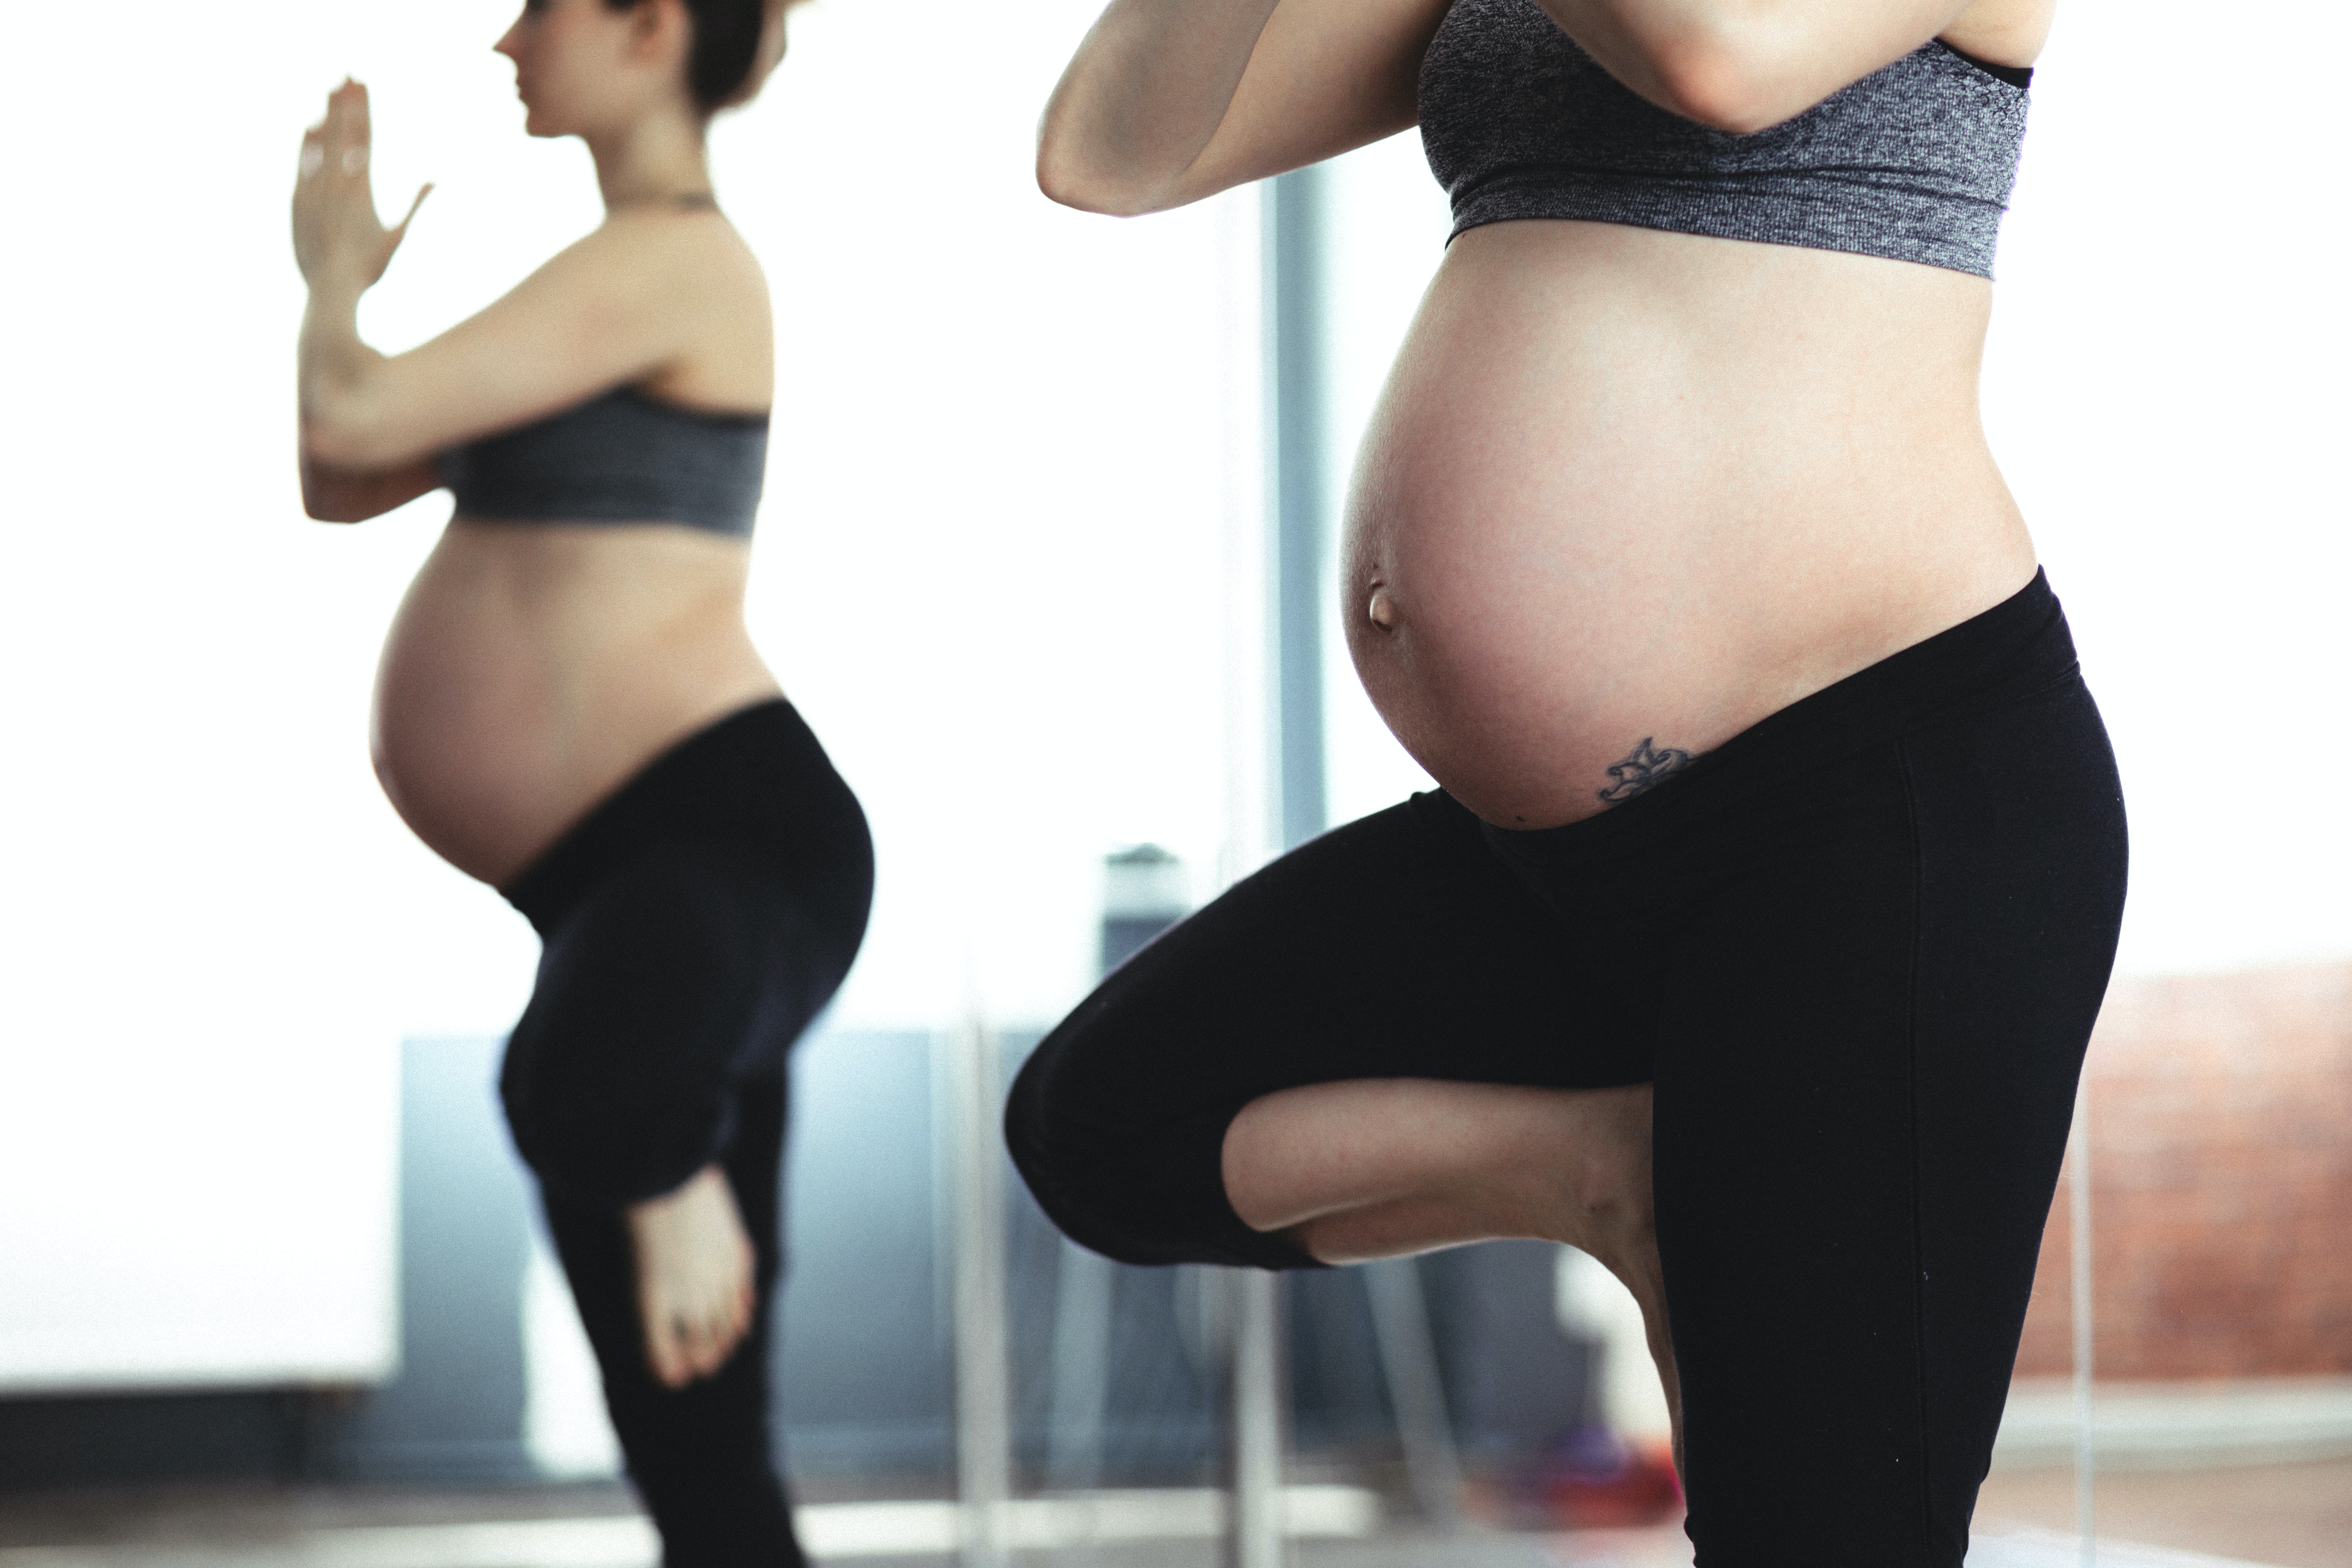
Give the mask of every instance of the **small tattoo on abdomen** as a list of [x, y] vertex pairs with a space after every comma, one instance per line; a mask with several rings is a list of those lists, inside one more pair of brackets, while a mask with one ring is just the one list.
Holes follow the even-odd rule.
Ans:
[[1636, 796], [1690, 764], [1694, 754], [1679, 749], [1654, 747], [1654, 737], [1644, 737], [1623, 760], [1609, 766], [1607, 771], [1615, 782], [1597, 792], [1599, 800], [1615, 805]]

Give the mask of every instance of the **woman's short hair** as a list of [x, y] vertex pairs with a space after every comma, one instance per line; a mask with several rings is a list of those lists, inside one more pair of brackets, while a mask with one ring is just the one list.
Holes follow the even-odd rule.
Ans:
[[[752, 73], [763, 64], [761, 46], [769, 26], [782, 26], [782, 14], [792, 0], [681, 0], [692, 22], [692, 39], [688, 65], [688, 83], [694, 100], [706, 114], [748, 100], [761, 85]], [[612, 10], [628, 11], [645, 0], [605, 0]]]

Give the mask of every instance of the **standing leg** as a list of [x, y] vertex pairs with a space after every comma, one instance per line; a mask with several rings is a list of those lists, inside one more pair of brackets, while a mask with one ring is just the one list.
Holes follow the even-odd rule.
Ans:
[[2113, 956], [2123, 892], [2123, 829], [2113, 763], [2089, 699], [2077, 681], [2006, 707], [1960, 715], [1811, 777], [1706, 835], [1718, 889], [1677, 937], [1677, 961], [1663, 994], [1654, 1141], [1657, 1227], [1685, 1390], [1691, 1533], [1705, 1568], [1959, 1568], [2007, 1391], [2081, 1060]]
[[655, 845], [598, 881], [548, 933], [538, 991], [511, 1039], [503, 1086], [517, 1140], [541, 1179], [549, 1220], [603, 1373], [606, 1401], [635, 1483], [663, 1535], [668, 1568], [720, 1568], [800, 1561], [766, 1426], [767, 1340], [774, 1310], [786, 1049], [839, 981], [839, 961], [772, 871], [754, 860], [698, 846]]
[[786, 1106], [783, 1079], [767, 1076], [743, 1084], [736, 1107], [735, 1131], [720, 1165], [756, 1250], [756, 1297], [749, 1330], [716, 1373], [675, 1389], [659, 1383], [647, 1364], [639, 1315], [635, 1262], [622, 1216], [609, 1206], [545, 1193], [549, 1223], [603, 1373], [606, 1400], [629, 1465], [630, 1474], [663, 1538], [665, 1568], [740, 1568], [750, 1564], [798, 1566], [803, 1561], [771, 1447], [767, 1385], [771, 1337], [782, 1273], [780, 1185]]

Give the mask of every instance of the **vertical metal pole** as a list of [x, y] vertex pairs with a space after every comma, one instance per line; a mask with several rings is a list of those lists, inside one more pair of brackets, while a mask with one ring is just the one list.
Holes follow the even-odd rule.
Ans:
[[1324, 544], [1328, 521], [1323, 252], [1327, 177], [1321, 165], [1282, 174], [1266, 184], [1265, 234], [1271, 395], [1268, 400], [1276, 545], [1275, 607], [1282, 847], [1295, 847], [1327, 826], [1321, 617]]
[[965, 1568], [1003, 1568], [1006, 1559], [1003, 1525], [1011, 1483], [1010, 1375], [1005, 1300], [1005, 1217], [998, 1131], [1000, 1079], [993, 1038], [975, 1014], [950, 1043], [950, 1077], [955, 1180], [954, 1311], [958, 1473], [961, 1519], [961, 1558]]
[[1058, 1251], [1052, 1353], [1047, 1476], [1050, 1486], [1069, 1491], [1092, 1488], [1099, 1482], [1103, 1457], [1116, 1287], [1115, 1264], [1065, 1237]]
[[2095, 1331], [2091, 1185], [2090, 1086], [2087, 1069], [2078, 1088], [2071, 1132], [2070, 1219], [2074, 1411], [2075, 1423], [2075, 1490], [2080, 1558], [2084, 1568], [2092, 1568], [2095, 1561], [2095, 1449], [2093, 1405]]
[[1226, 1568], [1283, 1568], [1285, 1542], [1282, 1496], [1284, 1431], [1279, 1391], [1282, 1385], [1278, 1275], [1256, 1269], [1236, 1269], [1229, 1272], [1233, 1300], [1232, 1502], [1227, 1532]]
[[[1053, 1488], [1075, 1490], [1097, 1486], [1103, 1468], [1117, 1289], [1117, 1265], [1066, 1238], [1059, 1248], [1053, 1326], [1047, 1479]], [[1149, 842], [1117, 850], [1105, 857], [1098, 973], [1106, 975], [1188, 912], [1191, 904], [1186, 867], [1179, 856]]]
[[1382, 1366], [1404, 1456], [1408, 1482], [1424, 1519], [1447, 1529], [1458, 1527], [1461, 1474], [1434, 1349], [1420, 1270], [1414, 1258], [1397, 1258], [1369, 1264], [1361, 1268]]
[[[1322, 288], [1323, 170], [1309, 168], [1284, 174], [1265, 184], [1261, 227], [1267, 373], [1267, 464], [1275, 540], [1270, 605], [1279, 840], [1283, 849], [1303, 843], [1326, 826], [1320, 615], [1325, 521]], [[1232, 1498], [1227, 1541], [1228, 1568], [1281, 1568], [1285, 1539], [1281, 1511], [1285, 1389], [1279, 1351], [1279, 1280], [1260, 1271], [1241, 1270], [1233, 1277]]]

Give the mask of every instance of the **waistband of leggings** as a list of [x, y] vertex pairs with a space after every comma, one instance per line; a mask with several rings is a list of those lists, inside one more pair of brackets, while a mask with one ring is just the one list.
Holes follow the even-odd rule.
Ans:
[[1772, 713], [1634, 799], [1580, 821], [1548, 829], [1511, 830], [1486, 825], [1486, 838], [1508, 858], [1532, 852], [1549, 864], [1628, 849], [1687, 820], [1948, 718], [2017, 700], [2072, 678], [2079, 665], [2062, 605], [2039, 569], [2031, 582], [2009, 599]]
[[815, 737], [790, 702], [780, 696], [743, 708], [688, 735], [660, 753], [587, 812], [499, 891], [543, 934], [614, 868], [656, 841], [696, 840], [737, 843], [752, 849], [780, 835], [786, 814], [800, 808], [812, 785], [856, 812], [855, 798], [835, 773]]

